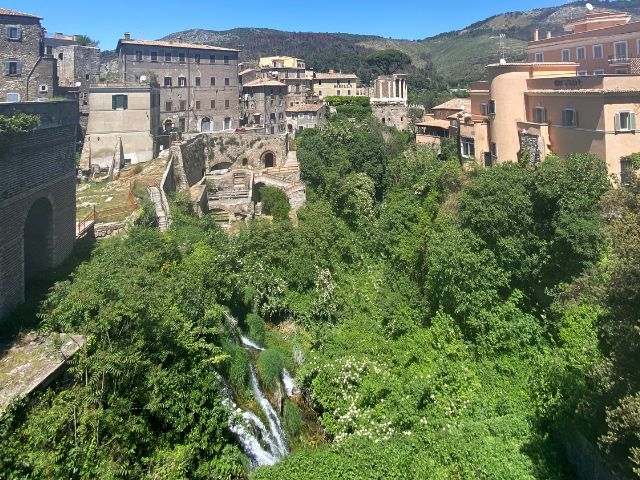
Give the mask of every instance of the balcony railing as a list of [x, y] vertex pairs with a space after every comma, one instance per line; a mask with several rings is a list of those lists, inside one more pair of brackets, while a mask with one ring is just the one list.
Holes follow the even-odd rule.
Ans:
[[630, 64], [632, 59], [627, 56], [627, 57], [608, 56], [608, 60], [610, 65], [628, 65]]

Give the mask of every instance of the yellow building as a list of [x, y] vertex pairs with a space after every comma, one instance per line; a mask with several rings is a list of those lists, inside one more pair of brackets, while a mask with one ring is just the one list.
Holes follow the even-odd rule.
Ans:
[[359, 78], [354, 74], [338, 73], [331, 70], [327, 73], [313, 73], [313, 92], [318, 95], [320, 99], [330, 96], [368, 96], [367, 89], [359, 85]]
[[269, 57], [261, 57], [259, 61], [259, 67], [262, 69], [267, 69], [271, 68], [276, 69], [288, 68], [295, 69], [305, 69], [305, 62], [301, 59], [296, 58], [287, 56], [271, 56]]

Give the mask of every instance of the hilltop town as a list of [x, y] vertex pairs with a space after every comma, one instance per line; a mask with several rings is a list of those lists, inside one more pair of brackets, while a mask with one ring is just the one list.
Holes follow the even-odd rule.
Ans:
[[481, 81], [475, 73], [444, 87], [396, 43], [370, 37], [366, 79], [335, 64], [321, 70], [293, 51], [243, 60], [241, 46], [204, 41], [215, 33], [182, 32], [157, 40], [125, 32], [107, 57], [87, 35], [50, 34], [39, 15], [0, 8], [0, 55], [5, 66], [0, 82], [0, 341], [0, 428], [1, 474], [12, 469], [8, 477], [239, 478], [343, 478], [355, 470], [363, 478], [629, 478], [640, 471], [637, 417], [639, 378], [628, 360], [638, 353], [638, 170], [640, 166], [640, 25], [633, 13], [587, 4], [562, 17], [562, 31], [549, 19], [510, 39], [498, 26], [520, 17], [509, 13], [470, 27], [494, 32], [503, 57], [482, 66]]

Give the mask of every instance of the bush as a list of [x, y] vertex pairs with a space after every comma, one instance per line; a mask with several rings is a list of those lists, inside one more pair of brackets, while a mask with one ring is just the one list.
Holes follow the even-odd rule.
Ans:
[[143, 167], [141, 164], [137, 164], [133, 167], [132, 171], [134, 174], [138, 174], [142, 172], [143, 171]]
[[280, 221], [289, 219], [288, 218], [290, 207], [286, 193], [277, 188], [268, 186], [261, 186], [259, 192], [260, 198], [263, 203], [263, 213], [273, 216], [274, 220]]
[[302, 418], [301, 413], [297, 405], [288, 399], [286, 399], [284, 406], [284, 423], [287, 434], [290, 438], [298, 437], [302, 430]]
[[282, 370], [284, 368], [282, 356], [277, 350], [272, 349], [268, 349], [260, 353], [257, 364], [259, 373], [263, 383], [269, 390], [274, 390], [278, 384]]
[[257, 314], [252, 313], [247, 316], [246, 320], [246, 324], [248, 328], [248, 336], [251, 340], [260, 344], [264, 344], [265, 334], [265, 327], [264, 320]]
[[40, 115], [21, 113], [9, 116], [0, 115], [0, 134], [11, 134], [28, 132], [37, 128], [40, 124]]
[[250, 354], [243, 348], [237, 347], [232, 349], [231, 356], [231, 363], [229, 369], [229, 381], [238, 391], [242, 391], [248, 386], [248, 366], [250, 362]]

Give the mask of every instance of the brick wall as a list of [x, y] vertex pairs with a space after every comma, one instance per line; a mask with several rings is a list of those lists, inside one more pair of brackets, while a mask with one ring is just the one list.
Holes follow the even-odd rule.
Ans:
[[0, 224], [0, 301], [0, 320], [24, 300], [24, 226], [31, 207], [38, 199], [45, 199], [51, 207], [51, 219], [50, 266], [56, 266], [63, 262], [72, 251], [75, 240], [75, 138], [78, 119], [77, 102], [51, 102], [47, 103], [13, 104], [0, 104], [0, 115], [9, 115], [22, 111], [26, 113], [37, 113], [41, 115], [42, 123], [40, 128], [33, 132], [0, 138]]

